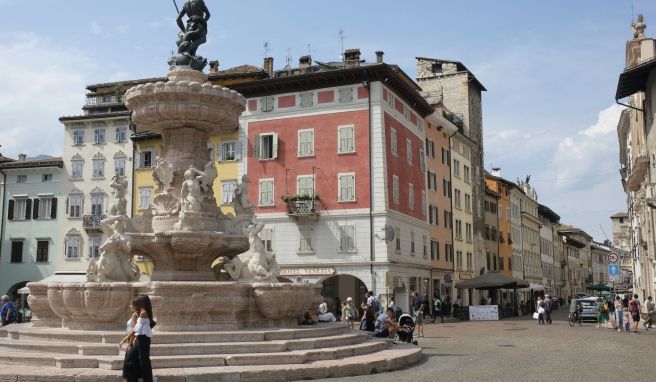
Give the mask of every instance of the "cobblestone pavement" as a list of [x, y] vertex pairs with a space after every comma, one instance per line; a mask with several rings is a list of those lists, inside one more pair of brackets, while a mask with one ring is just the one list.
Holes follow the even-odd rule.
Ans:
[[615, 330], [595, 328], [595, 323], [586, 322], [582, 327], [570, 327], [567, 321], [568, 308], [562, 307], [553, 313], [553, 325], [539, 325], [528, 316], [512, 319], [492, 322], [452, 321], [425, 325], [425, 337], [417, 339], [423, 350], [423, 360], [417, 365], [408, 369], [389, 373], [340, 379], [340, 381], [376, 382], [421, 381], [543, 381], [559, 382], [582, 381], [615, 381], [619, 378], [626, 381], [656, 381], [656, 329], [646, 331], [640, 322], [639, 333], [619, 333]]

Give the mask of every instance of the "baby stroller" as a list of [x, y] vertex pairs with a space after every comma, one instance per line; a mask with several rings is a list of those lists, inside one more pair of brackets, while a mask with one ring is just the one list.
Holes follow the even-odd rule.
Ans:
[[399, 317], [399, 327], [395, 337], [395, 341], [410, 343], [417, 345], [417, 341], [413, 339], [415, 324], [414, 318], [408, 314], [404, 314]]

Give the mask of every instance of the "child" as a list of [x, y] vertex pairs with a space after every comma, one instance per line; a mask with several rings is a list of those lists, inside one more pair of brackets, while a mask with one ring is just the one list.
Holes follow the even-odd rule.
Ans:
[[623, 319], [625, 330], [628, 333], [630, 331], [630, 327], [632, 319], [630, 313], [628, 309], [623, 311]]

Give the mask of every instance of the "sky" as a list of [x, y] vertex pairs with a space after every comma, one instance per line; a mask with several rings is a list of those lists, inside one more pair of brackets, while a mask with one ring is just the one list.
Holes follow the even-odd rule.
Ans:
[[[648, 37], [656, 26], [656, 4], [649, 0], [466, 0], [454, 1], [432, 0], [333, 0], [329, 2], [303, 2], [291, 0], [205, 0], [212, 14], [207, 43], [199, 49], [199, 55], [219, 60], [221, 69], [247, 64], [261, 66], [266, 53], [275, 58], [275, 68], [283, 68], [289, 56], [295, 66], [299, 57], [309, 53], [318, 61], [339, 60], [341, 48], [359, 48], [365, 60], [374, 62], [377, 49], [385, 52], [385, 62], [398, 65], [415, 78], [415, 56], [462, 61], [488, 89], [483, 97], [485, 168], [501, 167], [503, 177], [512, 181], [530, 174], [540, 202], [560, 214], [562, 222], [580, 227], [599, 241], [612, 237], [610, 215], [627, 209], [620, 179], [616, 126], [622, 108], [615, 104], [614, 96], [618, 78], [624, 67], [626, 41], [632, 37], [630, 23], [637, 13], [644, 13]], [[177, 30], [173, 0], [123, 0], [101, 1], [77, 0], [0, 0], [0, 153], [6, 156], [62, 155], [63, 129], [58, 117], [81, 114], [86, 84], [163, 76], [168, 70], [167, 60], [175, 46]]]

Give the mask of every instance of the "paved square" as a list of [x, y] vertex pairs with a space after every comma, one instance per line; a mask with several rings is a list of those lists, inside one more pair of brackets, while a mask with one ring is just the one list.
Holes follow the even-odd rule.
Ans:
[[390, 382], [405, 381], [548, 381], [618, 381], [656, 381], [654, 366], [656, 329], [647, 331], [640, 325], [639, 334], [619, 332], [612, 330], [595, 328], [593, 322], [587, 322], [581, 327], [570, 327], [567, 321], [568, 308], [562, 307], [553, 314], [553, 324], [544, 326], [526, 316], [519, 318], [492, 322], [450, 321], [443, 324], [426, 324], [425, 337], [418, 340], [423, 349], [423, 360], [414, 368], [373, 376], [361, 376], [342, 379], [346, 381]]

